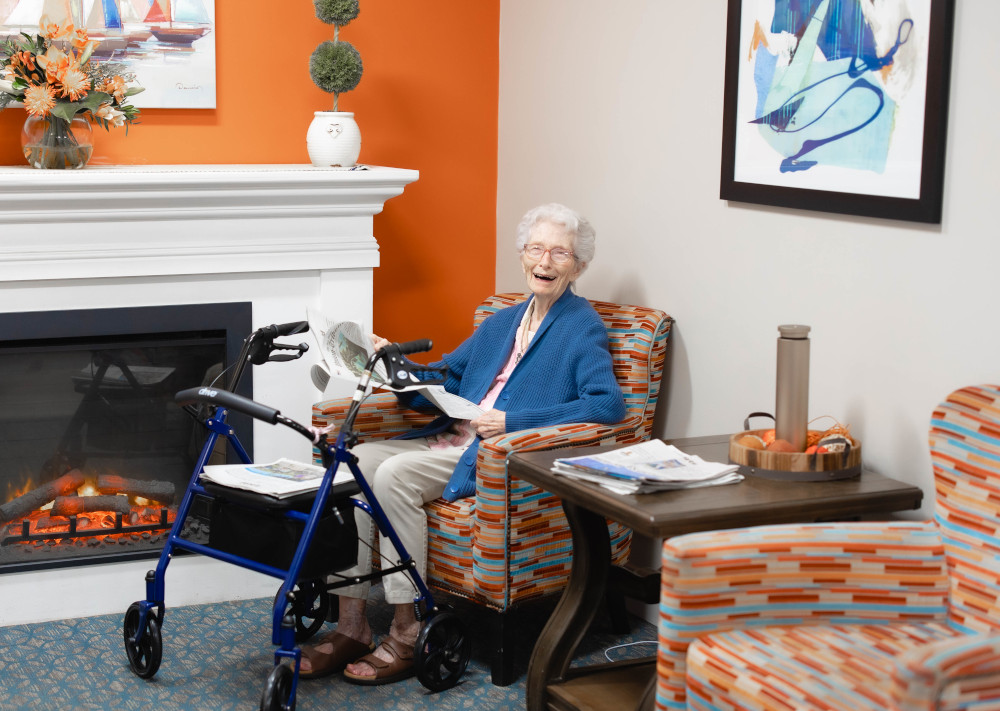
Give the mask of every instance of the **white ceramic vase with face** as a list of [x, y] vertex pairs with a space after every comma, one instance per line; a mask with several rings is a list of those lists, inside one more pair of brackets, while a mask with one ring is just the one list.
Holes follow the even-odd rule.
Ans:
[[361, 134], [352, 112], [338, 112], [316, 111], [307, 133], [307, 149], [312, 165], [320, 167], [351, 167], [355, 165], [360, 152], [361, 142]]

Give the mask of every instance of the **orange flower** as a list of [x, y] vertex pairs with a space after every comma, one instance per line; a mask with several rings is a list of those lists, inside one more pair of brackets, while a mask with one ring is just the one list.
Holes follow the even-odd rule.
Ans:
[[115, 100], [120, 104], [124, 101], [127, 88], [125, 81], [122, 76], [114, 75], [116, 76], [107, 77], [96, 90], [104, 92], [114, 96]]
[[31, 71], [36, 68], [35, 59], [33, 54], [27, 51], [18, 51], [11, 56], [10, 61], [10, 66], [15, 67], [24, 67], [27, 71]]
[[117, 127], [124, 125], [125, 121], [125, 116], [124, 112], [118, 110], [107, 104], [103, 104], [94, 112], [97, 117], [108, 121], [112, 126]]
[[43, 71], [36, 61], [36, 57], [27, 52], [19, 52], [11, 57], [8, 68], [12, 69], [14, 74], [23, 78], [28, 82], [36, 84], [43, 83], [45, 80]]
[[86, 96], [90, 88], [90, 84], [87, 75], [76, 66], [69, 66], [58, 78], [58, 82], [61, 87], [61, 96], [70, 100], [75, 101]]
[[51, 77], [56, 76], [68, 68], [71, 58], [62, 49], [50, 46], [45, 53], [36, 57], [37, 64]]
[[71, 38], [72, 47], [82, 52], [87, 46], [87, 45], [92, 43], [96, 45], [97, 43], [89, 38], [86, 29], [76, 29]]
[[86, 73], [81, 70], [72, 54], [68, 54], [55, 47], [50, 47], [45, 54], [37, 57], [38, 64], [45, 70], [48, 82], [59, 96], [75, 101], [86, 96], [90, 88], [90, 83]]
[[47, 116], [51, 110], [55, 105], [55, 97], [53, 89], [46, 85], [32, 85], [26, 90], [22, 100], [25, 108], [28, 113], [36, 116], [43, 117]]

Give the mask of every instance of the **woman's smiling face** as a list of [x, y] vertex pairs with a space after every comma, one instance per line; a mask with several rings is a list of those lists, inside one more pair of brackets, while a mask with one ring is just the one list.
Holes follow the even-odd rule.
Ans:
[[[551, 306], [580, 274], [583, 266], [575, 257], [571, 257], [566, 263], [558, 264], [552, 259], [551, 251], [546, 251], [537, 259], [531, 258], [525, 250], [521, 252], [521, 261], [530, 291], [540, 300]], [[527, 245], [540, 245], [547, 250], [557, 249], [572, 253], [574, 248], [574, 234], [563, 225], [542, 220], [531, 229]]]

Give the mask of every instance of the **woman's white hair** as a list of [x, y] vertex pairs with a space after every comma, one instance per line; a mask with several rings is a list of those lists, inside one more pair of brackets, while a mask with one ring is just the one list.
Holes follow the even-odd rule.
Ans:
[[574, 234], [573, 251], [582, 272], [593, 260], [596, 250], [596, 232], [586, 218], [567, 206], [557, 203], [549, 203], [531, 209], [521, 219], [517, 227], [516, 248], [521, 253], [529, 240], [531, 229], [543, 221], [563, 226]]

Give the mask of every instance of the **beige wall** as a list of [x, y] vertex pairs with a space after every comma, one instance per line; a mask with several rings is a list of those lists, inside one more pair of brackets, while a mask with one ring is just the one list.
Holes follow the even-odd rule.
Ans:
[[933, 226], [728, 203], [719, 199], [726, 1], [629, 0], [618, 4], [588, 0], [501, 0], [497, 287], [501, 290], [523, 285], [512, 243], [517, 217], [534, 204], [557, 199], [588, 214], [598, 231], [598, 257], [578, 288], [589, 297], [652, 305], [667, 310], [677, 319], [662, 436], [690, 436], [737, 431], [751, 410], [773, 410], [776, 326], [797, 321], [813, 327], [810, 416], [834, 415], [863, 440], [865, 464], [876, 470], [923, 486], [931, 494], [926, 438], [930, 410], [952, 389], [967, 384], [1000, 380], [1000, 334], [992, 308], [998, 299], [997, 270], [1000, 252], [995, 221], [1000, 154], [995, 127], [1000, 101], [1000, 73], [988, 62], [995, 28], [1000, 26], [1000, 3], [978, 0], [957, 3], [943, 223]]

